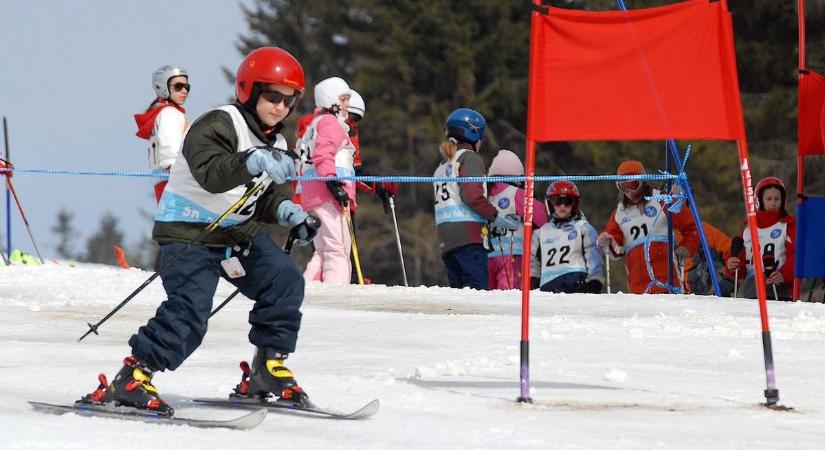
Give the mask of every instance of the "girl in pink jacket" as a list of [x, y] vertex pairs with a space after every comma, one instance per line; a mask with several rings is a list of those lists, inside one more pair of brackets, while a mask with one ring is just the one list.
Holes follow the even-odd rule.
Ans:
[[[320, 218], [321, 226], [315, 241], [315, 251], [304, 272], [304, 280], [349, 284], [351, 277], [350, 252], [351, 248], [351, 238], [348, 225], [349, 213], [356, 210], [354, 181], [301, 181], [295, 191], [301, 194], [303, 209]], [[350, 88], [342, 78], [332, 77], [319, 82], [314, 89], [316, 107], [312, 121], [296, 145], [300, 158], [297, 174], [307, 176], [354, 176], [353, 158], [355, 149], [348, 135], [348, 127], [345, 123], [349, 104]]]
[[[522, 275], [521, 270], [523, 247], [523, 226], [516, 230], [500, 236], [491, 233], [490, 238], [491, 251], [488, 255], [488, 275], [489, 289], [515, 289], [520, 288]], [[524, 194], [523, 183], [517, 182], [510, 183], [502, 182], [498, 182], [489, 184], [488, 193], [488, 199], [502, 215], [516, 215], [522, 222], [524, 215]], [[516, 154], [502, 148], [494, 158], [488, 172], [488, 176], [524, 176], [524, 166]], [[547, 222], [546, 210], [536, 202], [540, 206], [533, 209], [533, 221], [535, 230], [539, 228]]]

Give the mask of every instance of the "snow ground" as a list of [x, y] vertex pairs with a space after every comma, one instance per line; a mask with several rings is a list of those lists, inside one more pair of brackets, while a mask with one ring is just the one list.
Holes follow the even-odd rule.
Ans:
[[[520, 326], [520, 294], [515, 291], [483, 292], [437, 288], [308, 285], [298, 351], [287, 362], [315, 403], [348, 410], [377, 397], [382, 409], [370, 420], [351, 422], [301, 418], [270, 413], [265, 422], [252, 431], [208, 430], [67, 415], [55, 416], [33, 412], [26, 400], [69, 403], [95, 388], [98, 371], [112, 377], [129, 351], [126, 339], [151, 316], [165, 294], [157, 281], [99, 329], [101, 334], [77, 343], [76, 339], [149, 276], [147, 272], [98, 266], [0, 266], [0, 446], [9, 449], [80, 449], [118, 446], [185, 449], [320, 448], [382, 449], [393, 448], [553, 448], [576, 449], [617, 448], [814, 449], [825, 445], [825, 304], [769, 303], [780, 402], [795, 409], [786, 413], [760, 407], [765, 381], [758, 309], [756, 301], [690, 296], [576, 295], [533, 294], [531, 333], [531, 374], [533, 405], [517, 404]], [[239, 296], [212, 320], [205, 342], [179, 370], [156, 375], [155, 383], [180, 416], [220, 418], [236, 417], [239, 411], [197, 408], [188, 401], [197, 396], [223, 396], [239, 381], [238, 361], [251, 358], [253, 350], [246, 338], [246, 315], [252, 303]], [[216, 295], [216, 304], [233, 290], [222, 282]]]

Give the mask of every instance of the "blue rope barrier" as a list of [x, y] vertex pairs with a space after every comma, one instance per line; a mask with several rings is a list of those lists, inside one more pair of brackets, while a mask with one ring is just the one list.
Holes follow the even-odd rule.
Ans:
[[[346, 181], [416, 183], [448, 182], [465, 183], [506, 182], [526, 182], [526, 176], [446, 177], [393, 175], [395, 176], [310, 176], [288, 177], [287, 181]], [[575, 181], [630, 181], [634, 180], [647, 181], [661, 181], [677, 179], [681, 176], [663, 172], [657, 174], [627, 175], [575, 175], [533, 176], [532, 179], [537, 182], [550, 182], [564, 180]], [[162, 178], [169, 178], [168, 173], [124, 171], [104, 171], [36, 168], [30, 169], [16, 167], [12, 168], [0, 169], [0, 174], [8, 172], [63, 175], [102, 176], [116, 176]]]

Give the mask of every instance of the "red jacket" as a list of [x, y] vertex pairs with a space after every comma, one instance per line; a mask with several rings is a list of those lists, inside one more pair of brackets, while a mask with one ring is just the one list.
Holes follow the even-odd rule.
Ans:
[[[792, 284], [794, 275], [795, 257], [795, 240], [796, 236], [795, 229], [796, 225], [795, 221], [795, 217], [791, 216], [780, 217], [780, 211], [771, 211], [757, 210], [756, 216], [757, 227], [761, 229], [770, 227], [778, 223], [783, 223], [787, 224], [787, 238], [785, 244], [785, 259], [782, 266], [779, 270], [782, 274], [784, 279], [784, 284]], [[744, 248], [738, 255], [730, 255], [740, 258], [740, 269], [738, 273], [740, 279], [745, 279], [747, 270], [741, 270], [744, 269], [747, 256]], [[748, 229], [748, 224], [746, 220], [743, 226], [742, 237]], [[726, 274], [732, 278], [735, 273], [730, 271], [726, 267]]]

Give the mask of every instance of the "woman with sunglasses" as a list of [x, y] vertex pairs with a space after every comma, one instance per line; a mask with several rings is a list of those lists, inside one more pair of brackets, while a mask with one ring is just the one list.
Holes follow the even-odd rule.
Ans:
[[[489, 289], [515, 289], [520, 288], [522, 277], [521, 273], [523, 249], [523, 229], [521, 225], [516, 231], [507, 231], [502, 236], [491, 232], [489, 236], [490, 250], [488, 254], [488, 267]], [[499, 214], [516, 218], [523, 223], [524, 211], [524, 193], [523, 182], [496, 182], [488, 184], [488, 199], [496, 208]], [[524, 176], [524, 166], [516, 154], [503, 148], [493, 159], [488, 172], [488, 176]], [[534, 229], [541, 227], [547, 220], [545, 208], [535, 208], [533, 216]]]
[[574, 182], [564, 180], [552, 182], [546, 192], [545, 204], [549, 220], [532, 235], [531, 285], [535, 288], [539, 286], [542, 291], [560, 293], [601, 293], [605, 275], [602, 264], [603, 255], [597, 244], [597, 232], [580, 211], [580, 194]]
[[[305, 245], [314, 237], [314, 228], [306, 222], [311, 217], [280, 193], [276, 186], [295, 174], [294, 162], [284, 154], [288, 151], [286, 140], [279, 132], [283, 121], [293, 110], [304, 89], [304, 75], [301, 65], [291, 54], [275, 46], [255, 49], [243, 60], [236, 74], [236, 102], [208, 111], [197, 119], [188, 131], [156, 213], [153, 237], [160, 245], [161, 266], [165, 268], [160, 274], [167, 297], [151, 320], [129, 339], [131, 353], [110, 385], [102, 375], [100, 387], [80, 401], [92, 403], [110, 403], [172, 415], [174, 411], [160, 396], [152, 381], [153, 373], [177, 369], [201, 343], [206, 332], [217, 284], [221, 277], [237, 287], [242, 294], [254, 302], [248, 319], [251, 327], [248, 337], [256, 352], [252, 365], [243, 363], [244, 375], [234, 394], [239, 397], [270, 397], [284, 401], [301, 401], [308, 398], [284, 364], [287, 355], [294, 351], [301, 322], [300, 308], [304, 297], [304, 282], [299, 270], [256, 222], [276, 223], [290, 227], [298, 245]], [[244, 198], [253, 186], [264, 187], [248, 199], [217, 228], [194, 242], [204, 229]]]
[[[300, 194], [302, 207], [320, 219], [322, 225], [318, 231], [319, 238], [315, 242], [315, 251], [304, 272], [304, 280], [309, 281], [319, 281], [330, 283], [349, 284], [351, 280], [350, 254], [352, 241], [349, 230], [352, 213], [356, 211], [355, 185], [353, 181], [301, 181], [295, 191]], [[353, 161], [355, 150], [348, 134], [349, 128], [345, 122], [348, 113], [351, 90], [347, 83], [339, 77], [331, 77], [318, 83], [314, 90], [316, 106], [312, 120], [295, 145], [299, 156], [298, 174], [304, 176], [355, 176]]]
[[[168, 173], [177, 156], [182, 144], [183, 136], [188, 126], [183, 106], [188, 98], [191, 86], [188, 79], [188, 73], [183, 69], [177, 66], [165, 65], [153, 72], [152, 83], [156, 96], [144, 113], [134, 115], [138, 128], [136, 135], [141, 138], [149, 141], [148, 154], [150, 171], [160, 173]], [[164, 180], [155, 184], [156, 201], [159, 201], [168, 180]]]
[[[599, 235], [599, 246], [609, 249], [611, 257], [617, 258], [624, 255], [629, 289], [633, 294], [652, 293], [668, 293], [668, 289], [655, 284], [650, 287], [651, 279], [648, 273], [644, 245], [649, 234], [651, 242], [649, 256], [650, 264], [655, 279], [661, 283], [668, 283], [668, 259], [671, 258], [668, 248], [667, 216], [662, 204], [657, 200], [644, 198], [658, 193], [646, 181], [638, 180], [616, 182], [619, 192], [619, 203], [610, 216], [604, 232]], [[682, 235], [676, 244], [675, 255], [678, 261], [674, 265], [673, 279], [678, 281], [679, 277], [675, 270], [679, 261], [684, 261], [695, 254], [699, 244], [697, 229], [689, 210], [686, 206], [678, 212], [672, 214], [674, 228]], [[633, 160], [628, 160], [619, 165], [616, 175], [640, 175], [646, 173], [641, 162]]]
[[433, 176], [440, 180], [434, 182], [434, 208], [437, 237], [442, 259], [446, 268], [450, 287], [457, 288], [468, 287], [479, 290], [488, 290], [488, 256], [483, 244], [482, 229], [486, 226], [491, 232], [502, 235], [520, 228], [520, 221], [501, 213], [488, 201], [485, 183], [461, 183], [449, 180], [456, 177], [482, 177], [486, 174], [484, 164], [479, 154], [486, 129], [486, 120], [479, 112], [468, 108], [459, 108], [449, 114], [445, 123], [446, 140], [438, 147], [442, 159]]

